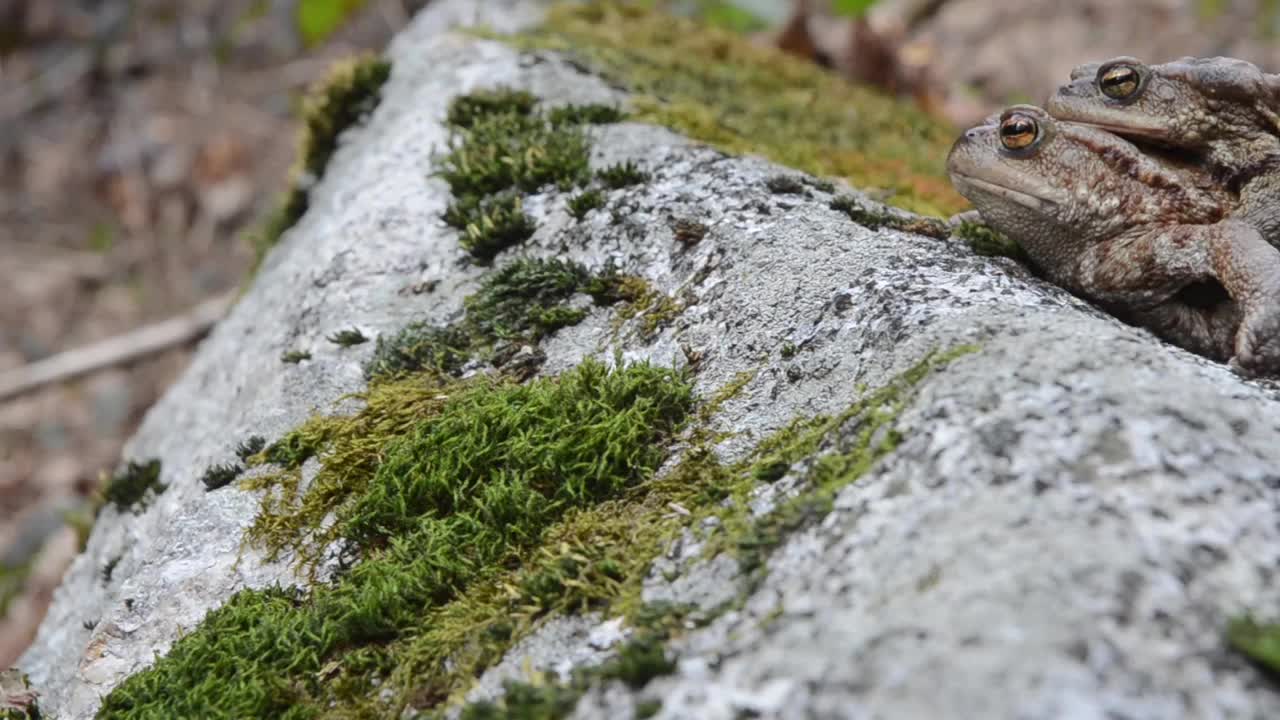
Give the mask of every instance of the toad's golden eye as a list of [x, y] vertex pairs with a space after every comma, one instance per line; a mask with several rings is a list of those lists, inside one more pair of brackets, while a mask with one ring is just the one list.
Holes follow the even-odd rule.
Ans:
[[1038, 133], [1038, 127], [1035, 120], [1025, 115], [1013, 114], [1002, 121], [999, 131], [1001, 142], [1005, 148], [1012, 150], [1020, 150], [1028, 147], [1036, 140]]
[[1136, 69], [1127, 65], [1120, 65], [1108, 69], [1100, 74], [1097, 81], [1100, 91], [1108, 97], [1117, 100], [1122, 100], [1131, 96], [1137, 91], [1140, 84], [1140, 75]]

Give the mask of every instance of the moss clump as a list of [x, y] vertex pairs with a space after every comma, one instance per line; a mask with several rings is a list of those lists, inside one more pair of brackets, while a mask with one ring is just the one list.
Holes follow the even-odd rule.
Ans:
[[614, 657], [598, 666], [575, 669], [568, 683], [553, 682], [537, 684], [513, 681], [504, 682], [504, 694], [498, 702], [482, 701], [464, 705], [459, 716], [460, 720], [553, 720], [569, 716], [584, 693], [593, 686], [619, 680], [634, 690], [640, 690], [655, 678], [671, 674], [676, 668], [675, 662], [668, 658], [665, 644], [683, 616], [690, 611], [685, 607], [661, 603], [643, 607], [635, 619], [638, 625], [633, 636], [618, 649]]
[[234, 463], [215, 464], [208, 467], [199, 479], [208, 491], [219, 489], [230, 484], [244, 472], [245, 468], [241, 465]]
[[[882, 388], [869, 394], [838, 415], [799, 421], [757, 446], [750, 473], [761, 481], [771, 482], [781, 478], [801, 461], [816, 457], [805, 470], [805, 489], [800, 495], [781, 503], [765, 516], [740, 527], [734, 541], [741, 566], [748, 572], [763, 566], [768, 553], [795, 531], [813, 524], [828, 514], [839, 491], [865, 473], [873, 464], [893, 450], [901, 440], [901, 434], [891, 425], [912, 397], [911, 390], [927, 375], [958, 357], [976, 350], [975, 346], [962, 346], [944, 353], [932, 353]], [[834, 440], [834, 447], [819, 455]]]
[[881, 188], [893, 193], [891, 202], [908, 210], [946, 216], [968, 206], [949, 184], [943, 162], [956, 130], [915, 108], [875, 90], [854, 86], [834, 74], [730, 32], [628, 3], [602, 2], [586, 4], [564, 3], [554, 8], [541, 28], [508, 38], [520, 47], [562, 51], [631, 90], [635, 119], [659, 123], [733, 153], [758, 153], [778, 163], [816, 175], [845, 178], [855, 186]]
[[1250, 617], [1243, 617], [1232, 620], [1227, 629], [1227, 638], [1229, 646], [1246, 657], [1273, 677], [1280, 679], [1280, 623], [1261, 623]]
[[[334, 583], [318, 586], [307, 596], [288, 591], [242, 591], [183, 638], [155, 666], [126, 680], [105, 699], [100, 717], [313, 717], [334, 702], [370, 701], [378, 678], [392, 676], [396, 659], [382, 650], [386, 643], [407, 641], [422, 633], [424, 618], [540, 544], [544, 533], [568, 513], [604, 503], [645, 482], [665, 455], [665, 444], [685, 417], [692, 402], [689, 385], [675, 372], [640, 364], [611, 370], [590, 360], [564, 376], [515, 385], [481, 378], [455, 387], [441, 400], [439, 388], [426, 388], [405, 432], [389, 440], [371, 457], [363, 452], [354, 463], [348, 454], [370, 434], [344, 436], [331, 426], [322, 432], [331, 438], [321, 473], [299, 500], [298, 513], [318, 494], [334, 515], [334, 534], [348, 542], [357, 562]], [[403, 409], [405, 387], [396, 396], [379, 398]], [[285, 538], [257, 537], [271, 546]], [[386, 716], [395, 716], [397, 708], [382, 706]], [[390, 705], [407, 704], [408, 692]]]
[[123, 557], [120, 555], [116, 555], [110, 559], [103, 565], [101, 573], [104, 583], [110, 583], [115, 569]]
[[320, 177], [337, 147], [339, 135], [371, 112], [378, 102], [380, 89], [390, 76], [391, 66], [389, 62], [376, 56], [365, 54], [336, 64], [318, 86], [304, 101], [303, 116], [304, 127], [300, 145], [301, 168], [313, 177]]
[[477, 260], [487, 264], [501, 251], [526, 240], [536, 229], [536, 224], [522, 210], [521, 193], [535, 192], [548, 185], [565, 189], [588, 181], [588, 139], [578, 126], [556, 125], [536, 109], [536, 97], [507, 87], [474, 92], [454, 99], [447, 114], [453, 129], [448, 151], [440, 160], [436, 174], [448, 182], [454, 198], [442, 216], [447, 224], [464, 232], [461, 244]]
[[298, 364], [303, 361], [311, 359], [312, 355], [308, 350], [289, 350], [282, 353], [281, 358], [281, 362], [287, 364]]
[[617, 311], [615, 322], [619, 324], [639, 317], [641, 332], [646, 336], [651, 335], [669, 324], [685, 310], [684, 304], [677, 298], [664, 294], [655, 288], [646, 280], [641, 277], [618, 275], [607, 291], [626, 304]]
[[456, 372], [470, 357], [472, 339], [463, 328], [454, 326], [440, 327], [423, 322], [414, 322], [389, 337], [380, 336], [377, 340], [373, 356], [365, 367], [366, 379], [390, 378], [424, 370], [433, 370], [446, 373]]
[[605, 304], [612, 299], [607, 290], [616, 280], [610, 275], [594, 275], [583, 266], [555, 259], [521, 259], [512, 262], [486, 277], [480, 289], [464, 301], [466, 314], [463, 320], [447, 327], [413, 324], [391, 337], [378, 339], [374, 354], [366, 368], [366, 376], [371, 379], [386, 378], [426, 369], [449, 373], [455, 372], [470, 359], [491, 360], [496, 346], [504, 344], [533, 344], [560, 328], [577, 323], [586, 316], [586, 309], [567, 306], [569, 299], [579, 292], [592, 295], [598, 304]]
[[365, 343], [369, 339], [358, 329], [352, 328], [339, 331], [325, 338], [330, 342], [341, 347], [350, 347]]
[[556, 126], [565, 125], [598, 124], [609, 124], [618, 122], [624, 119], [625, 115], [621, 109], [616, 106], [592, 103], [570, 105], [558, 107], [551, 110], [548, 116], [551, 123]]
[[579, 221], [583, 220], [590, 211], [604, 206], [605, 201], [603, 193], [594, 188], [585, 190], [570, 198], [567, 202], [567, 208], [571, 216]]
[[5, 617], [10, 603], [22, 593], [32, 565], [29, 560], [15, 565], [0, 564], [0, 618]]
[[807, 195], [808, 193], [804, 183], [796, 176], [779, 174], [771, 177], [766, 180], [766, 186], [772, 194], [784, 194]]
[[445, 218], [447, 223], [464, 231], [460, 243], [477, 261], [488, 264], [501, 251], [521, 243], [531, 237], [537, 229], [536, 223], [523, 212], [522, 199], [518, 194], [510, 191], [483, 197], [467, 196], [451, 204], [446, 211]]
[[1008, 257], [1022, 263], [1030, 264], [1030, 259], [1025, 250], [1015, 241], [993, 229], [983, 224], [970, 221], [963, 221], [952, 231], [955, 236], [965, 241], [976, 254], [989, 257], [999, 256]]
[[295, 431], [288, 434], [276, 442], [266, 447], [262, 454], [265, 461], [290, 469], [299, 467], [316, 452], [316, 442]]
[[843, 195], [833, 198], [829, 205], [832, 209], [845, 213], [854, 222], [870, 229], [886, 228], [923, 235], [937, 239], [945, 239], [949, 232], [944, 222], [935, 218], [915, 217], [901, 217], [890, 212], [868, 209], [852, 196]]
[[524, 117], [532, 115], [538, 103], [538, 98], [529, 92], [508, 87], [502, 86], [494, 88], [482, 89], [457, 98], [449, 105], [446, 116], [446, 123], [452, 127], [465, 130], [473, 127], [481, 120], [498, 115], [510, 115]]
[[309, 204], [307, 188], [322, 176], [343, 131], [356, 124], [376, 106], [381, 88], [390, 75], [391, 67], [389, 61], [370, 55], [361, 55], [335, 64], [324, 79], [304, 98], [297, 164], [293, 171], [290, 186], [279, 208], [271, 214], [261, 229], [252, 239], [256, 255], [255, 267], [285, 232], [305, 214]]
[[118, 512], [132, 511], [136, 514], [146, 509], [152, 498], [166, 490], [168, 485], [160, 482], [161, 463], [157, 458], [143, 463], [129, 461], [125, 468], [115, 474], [107, 483], [101, 492], [104, 501], [115, 506]]
[[248, 462], [251, 458], [264, 450], [266, 446], [266, 442], [265, 438], [259, 435], [253, 435], [236, 446], [235, 453], [241, 462]]
[[597, 176], [605, 186], [611, 189], [618, 189], [629, 186], [643, 183], [648, 181], [650, 177], [649, 173], [642, 171], [633, 161], [629, 160], [622, 163], [612, 165], [597, 172]]
[[472, 126], [453, 138], [449, 151], [442, 159], [439, 174], [448, 184], [456, 197], [482, 196], [513, 188], [534, 193], [547, 185], [566, 189], [586, 180], [588, 170], [588, 143], [584, 134], [575, 127], [553, 128], [543, 117], [511, 114], [496, 114], [478, 118]]

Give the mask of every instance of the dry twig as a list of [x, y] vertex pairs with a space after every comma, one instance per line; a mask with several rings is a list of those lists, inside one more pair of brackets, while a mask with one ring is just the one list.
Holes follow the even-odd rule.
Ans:
[[205, 334], [227, 311], [239, 292], [229, 292], [204, 302], [182, 315], [123, 334], [83, 348], [67, 351], [46, 359], [0, 374], [0, 402], [50, 384], [62, 382], [99, 370], [133, 361], [191, 341]]

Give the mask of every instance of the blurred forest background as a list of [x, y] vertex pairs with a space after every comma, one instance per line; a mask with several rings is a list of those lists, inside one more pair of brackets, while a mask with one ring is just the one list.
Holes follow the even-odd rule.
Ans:
[[[0, 0], [0, 670], [25, 648], [64, 569], [77, 550], [76, 522], [145, 412], [184, 367], [199, 335], [234, 297], [255, 259], [247, 237], [286, 187], [301, 97], [335, 60], [365, 49], [377, 51], [430, 0]], [[1011, 102], [1041, 102], [1077, 63], [1125, 54], [1155, 63], [1187, 55], [1231, 55], [1280, 72], [1280, 0], [648, 0], [827, 66], [852, 82], [871, 84], [921, 105], [961, 129]], [[142, 347], [137, 331], [167, 320], [180, 342], [53, 383], [27, 387], [31, 370], [52, 358], [93, 359], [105, 340], [122, 347]]]

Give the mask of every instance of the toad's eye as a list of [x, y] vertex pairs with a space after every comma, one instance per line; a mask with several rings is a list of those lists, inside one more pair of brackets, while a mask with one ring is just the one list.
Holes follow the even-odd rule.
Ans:
[[1024, 115], [1013, 114], [1002, 121], [999, 131], [1001, 142], [1005, 148], [1012, 150], [1020, 150], [1028, 147], [1036, 140], [1038, 133], [1038, 126], [1034, 119]]
[[1097, 81], [1100, 91], [1108, 97], [1117, 100], [1122, 100], [1130, 97], [1137, 91], [1140, 84], [1140, 76], [1136, 69], [1127, 65], [1121, 65], [1107, 69], [1099, 74]]

